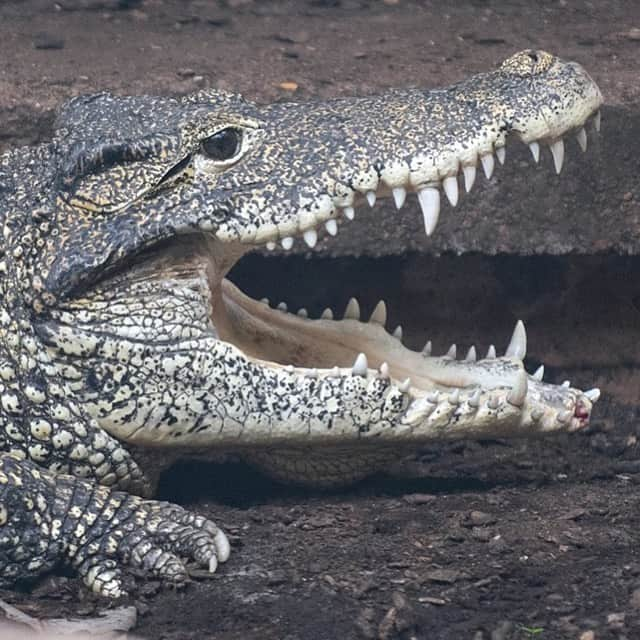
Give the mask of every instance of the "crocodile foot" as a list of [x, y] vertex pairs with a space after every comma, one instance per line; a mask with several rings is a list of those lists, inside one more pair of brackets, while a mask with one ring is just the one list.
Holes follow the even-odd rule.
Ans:
[[71, 566], [81, 575], [86, 585], [96, 593], [112, 598], [125, 595], [123, 568], [127, 566], [138, 569], [174, 584], [183, 584], [189, 579], [182, 558], [190, 558], [212, 572], [229, 557], [230, 549], [227, 537], [213, 522], [170, 503], [144, 499], [69, 476], [58, 476], [8, 454], [1, 454], [0, 462], [0, 584], [10, 584], [16, 577], [37, 576], [59, 565]]

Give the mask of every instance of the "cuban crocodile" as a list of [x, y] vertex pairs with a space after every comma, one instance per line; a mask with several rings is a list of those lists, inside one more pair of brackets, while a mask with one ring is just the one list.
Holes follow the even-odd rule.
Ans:
[[259, 106], [227, 92], [205, 91], [184, 97], [120, 97], [104, 93], [76, 98], [61, 109], [50, 143], [8, 151], [0, 161], [0, 583], [5, 586], [67, 564], [97, 593], [120, 596], [127, 565], [176, 583], [186, 581], [185, 557], [214, 571], [231, 551], [225, 534], [212, 522], [172, 504], [149, 499], [161, 471], [179, 457], [233, 454], [279, 479], [325, 486], [353, 482], [432, 440], [478, 437], [527, 437], [584, 428], [600, 392], [543, 382], [541, 369], [530, 375], [525, 371], [526, 334], [520, 321], [503, 357], [492, 347], [483, 359], [472, 348], [464, 358], [411, 351], [385, 329], [386, 307], [381, 302], [365, 322], [353, 298], [340, 320], [328, 310], [316, 319], [249, 298], [224, 277], [235, 262], [258, 247], [290, 249], [297, 237], [313, 248], [321, 231], [331, 237], [350, 224], [357, 206], [387, 195], [401, 208], [409, 192], [417, 193], [427, 236], [434, 232], [441, 208], [441, 190], [453, 206], [459, 198], [459, 177], [468, 192], [480, 165], [489, 178], [510, 137], [528, 144], [537, 162], [542, 144], [549, 145], [558, 173], [564, 161], [563, 137], [570, 132], [586, 147], [585, 123], [599, 125], [600, 91], [582, 67], [539, 51], [525, 51], [508, 58], [500, 67], [441, 90], [399, 89], [375, 96]]

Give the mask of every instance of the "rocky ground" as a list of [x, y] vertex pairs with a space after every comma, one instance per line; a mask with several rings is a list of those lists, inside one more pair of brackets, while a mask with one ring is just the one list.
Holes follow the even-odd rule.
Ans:
[[[164, 477], [161, 495], [212, 516], [232, 534], [233, 558], [210, 580], [200, 578], [179, 593], [141, 580], [128, 601], [138, 608], [137, 634], [146, 638], [300, 639], [363, 638], [413, 638], [442, 640], [630, 640], [640, 637], [639, 491], [640, 287], [640, 213], [636, 161], [640, 127], [637, 58], [640, 46], [640, 6], [635, 2], [458, 2], [451, 8], [440, 2], [371, 1], [297, 2], [127, 0], [25, 0], [0, 3], [0, 149], [48, 139], [55, 105], [68, 96], [94, 91], [183, 93], [205, 87], [232, 89], [258, 100], [302, 100], [383, 90], [390, 86], [446, 84], [492, 66], [517, 49], [540, 46], [585, 64], [606, 95], [602, 134], [590, 136], [590, 150], [584, 156], [570, 143], [562, 176], [554, 176], [549, 156], [536, 168], [522, 150], [509, 148], [507, 164], [490, 183], [483, 183], [454, 211], [447, 210], [432, 241], [424, 240], [417, 211], [404, 208], [401, 217], [387, 206], [357, 217], [360, 225], [320, 248], [325, 257], [309, 260], [305, 255], [245, 258], [233, 275], [247, 292], [319, 311], [328, 304], [338, 309], [355, 293], [368, 311], [380, 296], [388, 300], [392, 321], [403, 323], [407, 343], [418, 349], [427, 337], [443, 352], [454, 339], [462, 348], [507, 342], [514, 319], [524, 317], [529, 327], [529, 369], [544, 361], [549, 379], [604, 388], [590, 432], [536, 443], [462, 443], [421, 451], [401, 469], [405, 477], [378, 477], [350, 489], [328, 493], [301, 491], [275, 485], [247, 468], [184, 465]], [[88, 595], [75, 578], [56, 576], [27, 591], [0, 592], [0, 597], [36, 617], [93, 614], [109, 605]]]

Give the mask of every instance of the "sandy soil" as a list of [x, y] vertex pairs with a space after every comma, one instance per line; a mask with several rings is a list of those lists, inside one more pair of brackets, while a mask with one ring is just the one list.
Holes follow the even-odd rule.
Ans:
[[[603, 133], [585, 157], [571, 150], [566, 173], [558, 180], [547, 165], [524, 173], [525, 157], [517, 154], [494, 184], [482, 186], [457, 213], [444, 220], [432, 245], [426, 245], [414, 222], [418, 214], [401, 219], [388, 208], [370, 214], [326, 252], [340, 255], [397, 253], [406, 246], [418, 252], [399, 257], [306, 260], [303, 256], [246, 259], [233, 274], [247, 292], [320, 312], [328, 303], [338, 310], [355, 293], [368, 311], [380, 296], [388, 299], [393, 322], [402, 322], [408, 344], [418, 349], [428, 337], [443, 351], [453, 339], [462, 347], [507, 342], [514, 319], [528, 319], [530, 339], [529, 369], [544, 361], [550, 380], [602, 385], [605, 392], [589, 433], [536, 443], [462, 443], [421, 451], [401, 469], [408, 477], [379, 477], [349, 489], [328, 493], [300, 491], [274, 484], [240, 466], [183, 465], [164, 477], [160, 495], [211, 515], [232, 534], [233, 558], [210, 580], [197, 579], [183, 591], [166, 590], [153, 581], [139, 581], [129, 601], [139, 609], [138, 635], [147, 638], [299, 639], [366, 638], [413, 638], [442, 640], [631, 640], [640, 637], [639, 457], [640, 311], [639, 258], [602, 252], [638, 253], [640, 234], [636, 157], [639, 132], [637, 61], [640, 38], [640, 6], [635, 2], [460, 2], [449, 8], [440, 2], [314, 2], [61, 0], [22, 0], [0, 4], [0, 149], [47, 139], [55, 105], [68, 96], [94, 91], [183, 93], [207, 86], [236, 90], [258, 100], [305, 99], [369, 92], [400, 85], [437, 86], [488, 68], [517, 49], [540, 46], [587, 65], [607, 97]], [[23, 591], [0, 592], [0, 596], [35, 616], [91, 615], [109, 605], [89, 595], [75, 578], [57, 576]], [[444, 250], [568, 254], [562, 257], [427, 256]], [[295, 82], [296, 91], [282, 89], [282, 82]]]

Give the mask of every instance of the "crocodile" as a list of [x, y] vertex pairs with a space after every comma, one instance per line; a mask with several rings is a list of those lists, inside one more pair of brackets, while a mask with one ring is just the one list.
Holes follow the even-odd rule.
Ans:
[[376, 95], [319, 102], [255, 104], [233, 93], [207, 90], [183, 97], [117, 96], [105, 93], [74, 98], [60, 109], [50, 142], [6, 152], [0, 162], [0, 585], [34, 578], [62, 565], [78, 574], [92, 591], [112, 598], [123, 594], [131, 567], [178, 585], [188, 580], [185, 561], [194, 561], [212, 572], [230, 556], [229, 540], [216, 523], [173, 504], [151, 499], [160, 473], [179, 458], [235, 456], [280, 480], [322, 486], [350, 483], [384, 467], [431, 441], [463, 438], [530, 437], [584, 429], [600, 392], [544, 382], [542, 370], [525, 371], [526, 333], [520, 321], [503, 356], [491, 347], [483, 358], [472, 348], [460, 359], [454, 347], [441, 356], [406, 349], [398, 332], [387, 332], [384, 301], [363, 321], [357, 301], [352, 298], [340, 320], [328, 309], [317, 318], [248, 297], [224, 276], [243, 255], [256, 249], [289, 251], [297, 239], [313, 250], [320, 233], [329, 237], [350, 226], [357, 207], [388, 196], [401, 208], [410, 192], [417, 194], [427, 235], [434, 233], [441, 209], [441, 191], [455, 207], [463, 186], [470, 191], [480, 165], [489, 179], [510, 138], [527, 144], [537, 162], [542, 145], [549, 145], [557, 172], [563, 167], [565, 135], [572, 133], [585, 150], [587, 123], [599, 129], [602, 94], [582, 66], [532, 49], [512, 55], [497, 68], [440, 90], [402, 89]]

